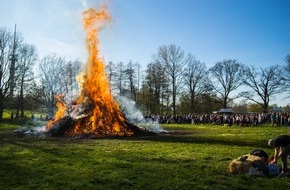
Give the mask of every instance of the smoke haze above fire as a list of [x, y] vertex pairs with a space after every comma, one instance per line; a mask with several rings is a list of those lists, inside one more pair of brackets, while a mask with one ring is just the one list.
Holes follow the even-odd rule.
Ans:
[[152, 54], [156, 53], [159, 46], [173, 43], [181, 47], [185, 52], [192, 53], [198, 59], [210, 67], [219, 61], [226, 59], [236, 59], [242, 63], [259, 67], [265, 67], [277, 64], [283, 65], [285, 56], [290, 53], [290, 0], [284, 0], [109, 0], [105, 1], [91, 0], [52, 0], [48, 1], [30, 0], [0, 0], [0, 26], [12, 28], [17, 24], [17, 28], [22, 34], [26, 42], [36, 46], [41, 57], [45, 56], [54, 52], [69, 59], [78, 59], [85, 62], [87, 57], [84, 33], [81, 20], [81, 13], [89, 7], [97, 7], [104, 2], [109, 2], [108, 6], [112, 16], [111, 26], [105, 28], [100, 34], [101, 48], [101, 55], [108, 61], [127, 63], [131, 60], [140, 63], [144, 69], [151, 60]]

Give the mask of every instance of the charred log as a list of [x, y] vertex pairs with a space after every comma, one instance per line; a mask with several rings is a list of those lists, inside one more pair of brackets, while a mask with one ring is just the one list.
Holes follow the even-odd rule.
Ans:
[[61, 137], [65, 136], [66, 132], [70, 130], [73, 127], [75, 123], [73, 119], [69, 116], [65, 116], [60, 119], [59, 119], [57, 123], [52, 126], [47, 132], [47, 135], [50, 136], [57, 137]]

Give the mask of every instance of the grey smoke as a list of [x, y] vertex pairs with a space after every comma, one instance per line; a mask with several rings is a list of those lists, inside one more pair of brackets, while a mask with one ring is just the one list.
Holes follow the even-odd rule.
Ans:
[[157, 133], [166, 132], [159, 124], [159, 123], [154, 121], [150, 118], [145, 118], [141, 111], [136, 108], [136, 102], [123, 96], [119, 96], [115, 98], [119, 104], [122, 112], [125, 116], [127, 120], [131, 123], [136, 125], [141, 128], [145, 129], [145, 130]]

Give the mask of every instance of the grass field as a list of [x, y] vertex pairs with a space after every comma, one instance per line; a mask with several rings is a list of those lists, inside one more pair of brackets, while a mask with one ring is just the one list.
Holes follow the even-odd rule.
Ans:
[[267, 146], [267, 140], [278, 135], [287, 133], [287, 127], [271, 127], [267, 126], [253, 127], [237, 127], [190, 125], [163, 125], [170, 133], [153, 136], [139, 137], [88, 139], [42, 138], [27, 137], [16, 135], [13, 131], [21, 126], [6, 123], [0, 125], [0, 189], [110, 189], [148, 189], [152, 190], [159, 189], [236, 189], [261, 189], [265, 190], [290, 189], [290, 178], [262, 177], [252, 177], [247, 174], [234, 175], [229, 172], [229, 165], [230, 161], [250, 152], [251, 150], [259, 148], [265, 150], [269, 155], [273, 155], [273, 150]]

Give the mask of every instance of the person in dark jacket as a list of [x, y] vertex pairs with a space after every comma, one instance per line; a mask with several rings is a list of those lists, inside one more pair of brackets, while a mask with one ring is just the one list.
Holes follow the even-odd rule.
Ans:
[[269, 139], [268, 144], [270, 146], [274, 148], [274, 159], [273, 157], [272, 163], [277, 163], [277, 159], [280, 158], [281, 158], [282, 162], [282, 172], [280, 173], [286, 173], [288, 172], [287, 163], [287, 156], [290, 155], [290, 135], [281, 135], [273, 139]]

